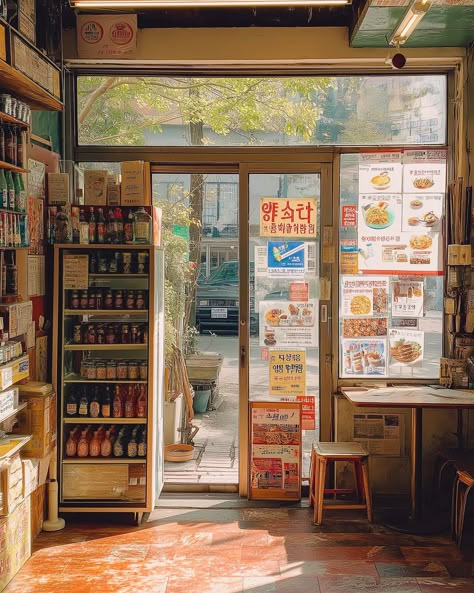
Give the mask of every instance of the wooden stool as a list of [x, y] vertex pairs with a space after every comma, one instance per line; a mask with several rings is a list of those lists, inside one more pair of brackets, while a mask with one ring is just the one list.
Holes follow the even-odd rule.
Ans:
[[464, 528], [465, 513], [470, 492], [474, 485], [474, 468], [470, 468], [469, 470], [467, 469], [457, 471], [456, 479], [453, 490], [453, 496], [452, 511], [451, 515], [452, 519], [452, 535], [459, 548], [461, 548]]
[[[321, 525], [325, 494], [339, 494], [356, 492], [357, 496], [361, 495], [365, 502], [361, 504], [350, 503], [341, 505], [328, 505], [324, 508], [332, 509], [367, 509], [368, 522], [372, 522], [372, 509], [368, 470], [368, 453], [364, 447], [356, 442], [341, 442], [337, 443], [318, 443], [313, 446], [311, 457], [310, 486], [309, 502], [314, 505], [314, 524]], [[325, 484], [327, 463], [337, 461], [353, 463], [355, 478], [355, 490], [339, 489], [326, 489]]]

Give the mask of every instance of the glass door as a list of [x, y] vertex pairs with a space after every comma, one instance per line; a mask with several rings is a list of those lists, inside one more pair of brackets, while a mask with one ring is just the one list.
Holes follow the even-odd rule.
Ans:
[[[327, 254], [332, 247], [332, 229], [321, 216], [322, 209], [330, 224], [332, 220], [332, 206], [330, 202], [323, 206], [330, 194], [331, 165], [309, 164], [301, 165], [261, 167], [257, 170], [249, 170], [241, 184], [248, 207], [248, 224], [245, 230], [241, 227], [241, 262], [247, 262], [247, 269], [242, 265], [241, 304], [247, 303], [247, 315], [241, 312], [240, 358], [242, 395], [246, 392], [249, 401], [300, 401], [302, 406], [303, 452], [302, 478], [309, 476], [309, 462], [312, 443], [320, 438], [321, 401], [320, 394], [322, 385], [330, 385], [325, 391], [329, 398], [331, 375], [330, 353], [328, 303], [331, 278], [326, 264], [333, 261]], [[331, 245], [326, 245], [329, 236]]]

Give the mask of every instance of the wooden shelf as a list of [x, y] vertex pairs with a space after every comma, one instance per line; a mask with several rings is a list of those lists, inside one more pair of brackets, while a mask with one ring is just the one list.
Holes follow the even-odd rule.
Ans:
[[146, 384], [149, 382], [144, 380], [135, 380], [131, 379], [125, 380], [90, 380], [81, 378], [80, 375], [69, 375], [64, 378], [64, 383], [71, 384], [133, 384]]
[[0, 161], [0, 168], [11, 171], [14, 173], [28, 173], [28, 170], [11, 164], [4, 161]]
[[108, 315], [125, 317], [127, 315], [136, 315], [141, 314], [148, 315], [148, 309], [135, 310], [121, 309], [117, 310], [113, 310], [81, 309], [64, 309], [64, 316], [76, 316], [85, 315], [92, 316], [90, 315], [110, 316]]
[[4, 208], [0, 207], [0, 213], [6, 213], [20, 215], [26, 216], [29, 214], [26, 212], [21, 212], [11, 209]]
[[87, 457], [85, 458], [67, 458], [63, 459], [62, 463], [65, 464], [131, 464], [146, 464], [146, 458], [121, 458], [109, 457], [105, 458], [101, 457]]
[[71, 244], [55, 244], [54, 247], [58, 249], [75, 249], [90, 250], [91, 248], [95, 248], [99, 250], [108, 249], [119, 250], [148, 250], [157, 246], [146, 244], [140, 244], [142, 245], [134, 244], [96, 244], [98, 243], [90, 244], [77, 244], [73, 243]]
[[5, 247], [0, 247], [0, 251], [5, 251], [18, 250], [23, 251], [21, 250], [28, 251], [30, 248], [30, 246], [26, 247], [9, 247], [3, 246]]
[[147, 350], [149, 344], [72, 344], [63, 346], [65, 351], [119, 351], [142, 350]]
[[135, 279], [136, 278], [148, 278], [149, 274], [123, 274], [101, 273], [103, 274], [95, 273], [89, 273], [89, 278], [103, 278], [112, 279], [116, 278], [120, 279], [131, 278]]
[[1, 111], [0, 112], [0, 121], [4, 123], [12, 124], [18, 127], [21, 127], [26, 129], [30, 128], [30, 125], [23, 121], [13, 117]]
[[65, 424], [104, 424], [108, 425], [112, 424], [135, 425], [140, 425], [148, 423], [146, 418], [82, 418], [67, 417], [63, 419]]
[[28, 403], [24, 401], [24, 403], [18, 405], [18, 407], [13, 410], [9, 413], [8, 413], [2, 418], [0, 418], [0, 424], [13, 417], [21, 411], [27, 407]]
[[[31, 440], [32, 436], [30, 435], [7, 435], [7, 440], [18, 441], [18, 443], [14, 446], [7, 452], [3, 454], [0, 454], [0, 462], [11, 457], [16, 453], [25, 445]], [[0, 450], [3, 445], [0, 440]]]
[[0, 60], [0, 86], [3, 90], [12, 94], [18, 99], [25, 101], [31, 107], [38, 110], [59, 111], [63, 111], [63, 103], [25, 75], [11, 66]]

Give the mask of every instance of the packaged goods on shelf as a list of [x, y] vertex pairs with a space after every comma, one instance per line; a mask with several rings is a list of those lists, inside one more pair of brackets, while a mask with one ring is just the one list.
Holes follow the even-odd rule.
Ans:
[[14, 387], [4, 391], [0, 393], [0, 423], [11, 414], [13, 413], [18, 406], [19, 398], [18, 387]]
[[31, 538], [33, 539], [38, 536], [42, 529], [45, 513], [46, 491], [46, 485], [42, 484], [31, 493], [29, 497], [30, 503], [30, 519], [31, 517], [30, 526]]
[[21, 433], [33, 435], [30, 441], [25, 447], [22, 452], [24, 457], [36, 457], [41, 458], [46, 456], [49, 452], [56, 433], [55, 425], [51, 420], [56, 418], [56, 395], [52, 390], [48, 393], [23, 393], [20, 386], [20, 401], [24, 401], [28, 403], [27, 408], [19, 414], [19, 425], [18, 429]]
[[0, 367], [0, 391], [3, 391], [21, 380], [29, 378], [29, 360], [28, 356], [21, 356], [21, 357], [11, 361], [1, 366]]
[[150, 177], [149, 173], [150, 171], [149, 164], [142, 161], [126, 161], [121, 163], [121, 206], [151, 206], [151, 194], [149, 181]]
[[3, 328], [8, 334], [9, 338], [13, 338], [27, 333], [30, 329], [33, 316], [33, 305], [31, 301], [25, 301], [10, 304], [0, 303], [0, 315], [3, 319]]
[[31, 555], [31, 501], [29, 496], [9, 515], [0, 519], [0, 589], [2, 591]]
[[84, 173], [84, 201], [85, 205], [104, 206], [107, 204], [107, 194], [108, 172], [104, 170], [86, 170]]
[[116, 175], [109, 175], [108, 179], [107, 190], [107, 206], [120, 206], [121, 202], [121, 187], [120, 176]]
[[9, 459], [1, 474], [2, 500], [3, 504], [1, 514], [6, 515], [14, 511], [17, 506], [23, 501], [23, 469], [19, 452]]

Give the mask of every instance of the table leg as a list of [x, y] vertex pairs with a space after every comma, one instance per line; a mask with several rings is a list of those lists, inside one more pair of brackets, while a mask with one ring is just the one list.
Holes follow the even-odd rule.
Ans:
[[422, 451], [423, 447], [422, 438], [423, 411], [422, 408], [412, 408], [411, 462], [411, 518], [418, 520], [422, 514], [422, 499], [423, 493], [422, 472], [423, 466]]

